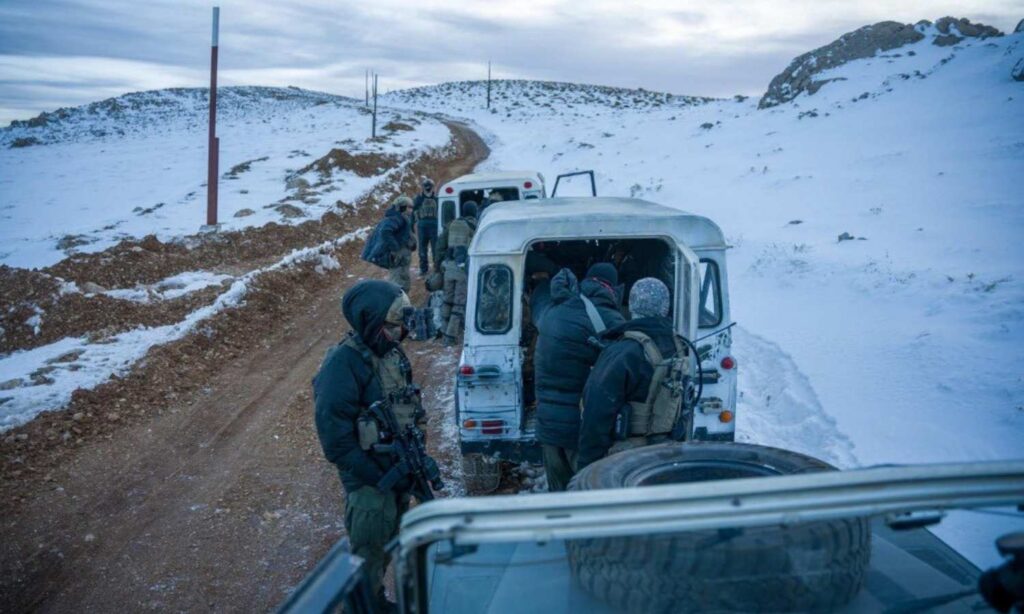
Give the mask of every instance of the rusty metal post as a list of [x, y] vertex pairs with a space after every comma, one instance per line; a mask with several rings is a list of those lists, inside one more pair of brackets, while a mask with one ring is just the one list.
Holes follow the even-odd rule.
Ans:
[[219, 139], [216, 135], [217, 79], [218, 46], [219, 28], [219, 7], [213, 7], [212, 43], [211, 48], [211, 69], [209, 99], [208, 170], [207, 193], [207, 225], [212, 227], [216, 226], [218, 218], [218, 179], [219, 157]]

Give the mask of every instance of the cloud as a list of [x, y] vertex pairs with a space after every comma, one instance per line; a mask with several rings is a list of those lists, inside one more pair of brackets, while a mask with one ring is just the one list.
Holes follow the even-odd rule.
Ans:
[[[294, 85], [360, 97], [366, 67], [380, 72], [385, 89], [484, 77], [488, 58], [494, 61], [496, 76], [587, 82], [701, 95], [756, 94], [797, 55], [864, 24], [890, 19], [908, 22], [950, 14], [983, 20], [1006, 30], [1016, 25], [1020, 0], [860, 0], [718, 0], [712, 3], [693, 0], [589, 0], [526, 0], [467, 3], [454, 0], [376, 0], [356, 3], [333, 0], [223, 0], [220, 58], [221, 84]], [[0, 4], [0, 121], [131, 91], [172, 86], [205, 86], [208, 76], [211, 3], [207, 0], [3, 0]]]

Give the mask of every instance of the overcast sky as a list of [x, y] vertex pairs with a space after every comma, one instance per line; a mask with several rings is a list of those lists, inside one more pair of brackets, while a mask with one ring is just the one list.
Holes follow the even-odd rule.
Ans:
[[[364, 72], [368, 66], [380, 73], [382, 90], [485, 76], [488, 57], [494, 62], [494, 77], [573, 81], [710, 96], [762, 93], [770, 79], [795, 56], [865, 24], [891, 19], [909, 23], [952, 14], [1011, 31], [1024, 13], [1022, 0], [923, 1], [919, 0], [526, 0], [481, 2], [432, 0], [223, 0], [221, 5], [220, 84], [290, 85], [362, 97]], [[0, 0], [0, 122], [31, 117], [42, 111], [93, 101], [127, 92], [175, 86], [203, 86], [208, 82], [211, 2], [203, 0]]]

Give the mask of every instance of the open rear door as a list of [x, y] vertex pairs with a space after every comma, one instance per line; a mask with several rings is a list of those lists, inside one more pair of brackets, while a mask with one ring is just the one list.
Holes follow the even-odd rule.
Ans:
[[552, 190], [551, 196], [552, 198], [556, 197], [560, 181], [564, 178], [569, 178], [584, 175], [588, 175], [590, 180], [591, 196], [596, 197], [597, 195], [595, 178], [593, 170], [586, 170], [584, 171], [579, 171], [568, 173], [560, 174], [556, 177], [556, 181]]
[[380, 610], [371, 589], [362, 558], [350, 554], [348, 538], [343, 538], [336, 544], [309, 575], [297, 586], [278, 610], [278, 614], [332, 613], [340, 610], [352, 614], [374, 614]]
[[688, 246], [678, 243], [675, 292], [676, 304], [674, 310], [676, 331], [687, 339], [694, 340], [697, 336], [698, 318], [700, 291], [699, 266], [699, 258]]

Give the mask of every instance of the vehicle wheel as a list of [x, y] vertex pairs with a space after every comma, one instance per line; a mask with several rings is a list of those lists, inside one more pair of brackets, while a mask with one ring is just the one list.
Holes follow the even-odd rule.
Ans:
[[499, 486], [501, 479], [501, 461], [481, 454], [465, 454], [462, 465], [465, 489], [468, 495], [485, 495], [494, 492]]
[[[730, 611], [828, 611], [842, 606], [856, 596], [863, 583], [871, 552], [870, 525], [866, 517], [806, 523], [787, 527], [777, 526], [574, 540], [565, 542], [571, 570], [584, 589], [616, 609], [633, 612]], [[664, 444], [627, 451], [590, 465], [574, 477], [568, 490], [591, 490], [836, 470], [831, 465], [807, 456], [778, 449], [749, 444], [693, 442]]]

